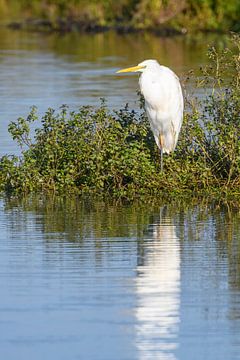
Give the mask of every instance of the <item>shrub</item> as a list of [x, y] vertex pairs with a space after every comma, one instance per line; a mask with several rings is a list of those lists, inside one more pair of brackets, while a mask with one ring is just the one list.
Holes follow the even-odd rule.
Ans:
[[67, 190], [85, 192], [98, 192], [103, 190], [123, 195], [130, 190], [134, 193], [149, 187], [148, 179], [156, 172], [156, 167], [153, 161], [154, 156], [152, 135], [149, 128], [147, 120], [143, 114], [139, 118], [134, 111], [130, 111], [127, 106], [123, 109], [111, 114], [108, 110], [103, 100], [97, 111], [90, 107], [83, 107], [77, 112], [69, 112], [66, 106], [62, 107], [58, 113], [50, 108], [42, 119], [42, 127], [35, 130], [34, 142], [30, 137], [30, 124], [38, 119], [34, 106], [26, 119], [19, 118], [17, 122], [12, 122], [9, 127], [10, 133], [22, 148], [22, 158], [4, 156], [1, 160], [1, 183], [3, 188], [8, 191], [21, 192], [28, 192], [32, 190], [52, 190], [56, 191]]

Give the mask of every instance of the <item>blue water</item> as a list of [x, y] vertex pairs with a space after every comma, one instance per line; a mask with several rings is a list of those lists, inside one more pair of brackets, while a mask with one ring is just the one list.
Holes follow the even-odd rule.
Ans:
[[[240, 357], [240, 219], [238, 211], [213, 205], [198, 205], [134, 204], [130, 205], [110, 204], [89, 199], [32, 197], [25, 199], [8, 199], [1, 197], [0, 203], [0, 360], [75, 360], [234, 360]], [[56, 108], [64, 103], [75, 109], [82, 105], [96, 105], [100, 96], [105, 97], [111, 108], [118, 108], [127, 102], [137, 110], [137, 77], [116, 76], [115, 71], [119, 68], [135, 64], [146, 58], [156, 58], [163, 64], [171, 67], [182, 79], [188, 70], [207, 63], [206, 45], [217, 42], [220, 47], [225, 45], [225, 38], [203, 37], [196, 39], [178, 37], [163, 39], [149, 35], [130, 35], [121, 37], [114, 34], [81, 35], [77, 34], [31, 34], [0, 29], [0, 155], [20, 152], [6, 130], [9, 122], [28, 113], [30, 106], [37, 105], [41, 115], [49, 106]]]
[[19, 359], [80, 359], [100, 360], [167, 359], [184, 360], [197, 359], [239, 359], [240, 343], [240, 284], [238, 214], [230, 220], [227, 211], [195, 207], [187, 210], [170, 207], [148, 207], [114, 205], [84, 202], [78, 199], [51, 201], [39, 198], [31, 201], [17, 202], [1, 201], [0, 223], [0, 284], [1, 288], [0, 307], [0, 359], [12, 360]]

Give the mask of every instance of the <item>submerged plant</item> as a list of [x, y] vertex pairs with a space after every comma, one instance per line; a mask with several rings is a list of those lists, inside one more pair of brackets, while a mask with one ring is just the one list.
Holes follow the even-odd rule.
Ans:
[[173, 154], [165, 157], [164, 173], [160, 172], [158, 152], [144, 110], [139, 113], [126, 107], [118, 111], [109, 111], [103, 99], [98, 109], [85, 106], [72, 113], [65, 105], [57, 112], [50, 108], [41, 119], [41, 126], [35, 130], [34, 137], [30, 136], [31, 123], [40, 121], [34, 107], [26, 119], [21, 118], [9, 125], [9, 132], [22, 149], [21, 157], [3, 155], [0, 161], [0, 189], [7, 192], [24, 193], [44, 191], [112, 194], [116, 196], [131, 198], [140, 195], [168, 196], [183, 195], [230, 195], [239, 196], [240, 176], [240, 91], [239, 87], [240, 75], [239, 37], [233, 36], [237, 51], [231, 52], [228, 48], [220, 52], [210, 48], [209, 54], [211, 65], [203, 69], [198, 85], [208, 89], [206, 96], [200, 102], [191, 101], [186, 112], [177, 148]]

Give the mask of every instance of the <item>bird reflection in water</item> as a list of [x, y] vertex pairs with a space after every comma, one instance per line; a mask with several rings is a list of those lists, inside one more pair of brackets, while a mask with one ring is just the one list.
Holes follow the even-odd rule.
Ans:
[[160, 209], [160, 216], [150, 225], [148, 233], [149, 238], [145, 238], [144, 242], [139, 249], [142, 254], [142, 260], [137, 269], [138, 273], [136, 283], [137, 302], [136, 313], [136, 343], [138, 354], [138, 359], [150, 360], [154, 359], [173, 360], [177, 359], [175, 355], [175, 351], [177, 347], [177, 343], [179, 320], [180, 294], [180, 247], [179, 240], [176, 234], [176, 229], [172, 222], [171, 218], [167, 216], [167, 208], [165, 207]]

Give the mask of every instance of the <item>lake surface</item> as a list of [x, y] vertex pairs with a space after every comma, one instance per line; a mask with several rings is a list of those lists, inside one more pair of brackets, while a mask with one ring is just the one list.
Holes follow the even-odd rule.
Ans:
[[[78, 359], [85, 360], [234, 360], [240, 357], [240, 215], [238, 210], [203, 204], [192, 206], [162, 204], [158, 205], [140, 203], [131, 205], [109, 204], [91, 199], [31, 197], [23, 200], [2, 198], [0, 205], [0, 359], [9, 360], [31, 359], [60, 360]], [[27, 114], [30, 106], [37, 105], [41, 115], [49, 106], [56, 108], [64, 103], [75, 109], [82, 105], [97, 105], [100, 97], [105, 97], [111, 108], [119, 108], [127, 102], [137, 110], [137, 76], [116, 76], [115, 71], [122, 67], [134, 65], [147, 58], [156, 58], [163, 64], [169, 66], [181, 77], [190, 69], [195, 69], [207, 63], [206, 50], [208, 44], [225, 45], [226, 38], [201, 36], [197, 38], [162, 38], [139, 34], [120, 36], [113, 33], [92, 35], [68, 34], [44, 34], [17, 32], [0, 29], [0, 155], [19, 152], [7, 133], [7, 126], [9, 122]]]
[[0, 276], [1, 280], [0, 315], [0, 353], [2, 359], [72, 359], [117, 360], [162, 359], [166, 360], [239, 359], [240, 343], [240, 251], [239, 212], [230, 212], [223, 208], [200, 206], [185, 207], [181, 206], [158, 206], [139, 204], [127, 205], [113, 204], [75, 199], [46, 199], [36, 198], [22, 201], [1, 200], [0, 227]]

